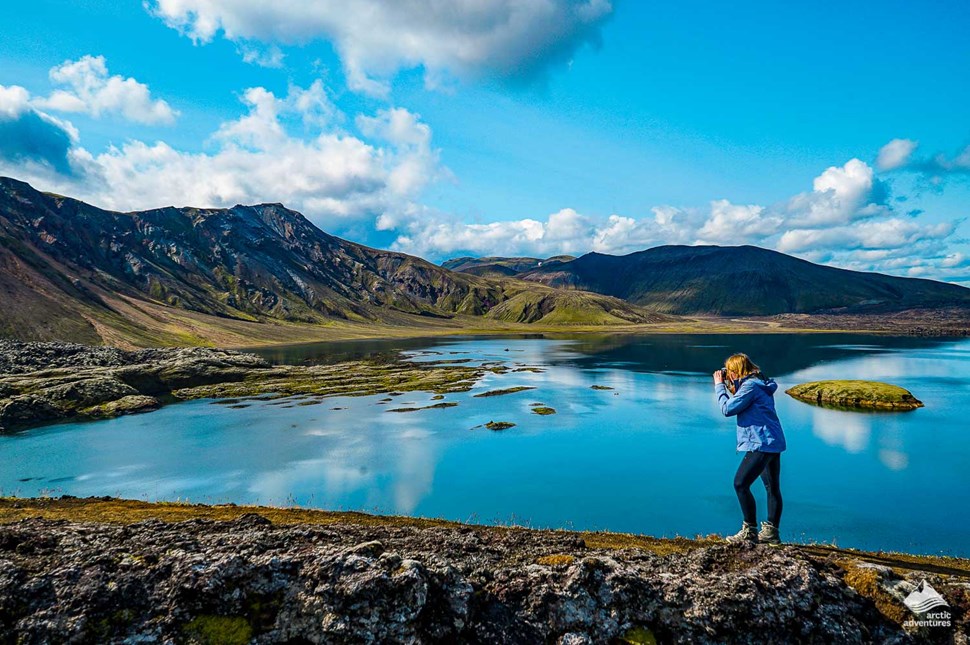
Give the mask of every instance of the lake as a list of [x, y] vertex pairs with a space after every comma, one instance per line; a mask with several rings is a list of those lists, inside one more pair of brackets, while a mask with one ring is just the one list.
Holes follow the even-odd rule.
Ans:
[[[0, 492], [4, 495], [108, 495], [138, 499], [282, 505], [447, 518], [460, 521], [644, 533], [659, 536], [734, 533], [741, 521], [732, 482], [736, 464], [734, 420], [722, 417], [714, 401], [710, 375], [731, 352], [745, 351], [781, 385], [775, 399], [790, 447], [782, 458], [783, 540], [833, 542], [840, 546], [970, 556], [970, 513], [966, 512], [970, 470], [970, 340], [902, 338], [840, 334], [729, 335], [472, 337], [333, 343], [260, 350], [262, 355], [279, 362], [331, 361], [401, 352], [411, 361], [504, 361], [510, 368], [537, 367], [543, 370], [488, 374], [471, 392], [445, 395], [456, 407], [397, 413], [389, 409], [437, 404], [430, 393], [326, 398], [321, 405], [298, 405], [299, 401], [257, 401], [242, 410], [204, 400], [171, 405], [152, 413], [96, 422], [63, 424], [0, 437]], [[870, 413], [822, 409], [791, 399], [782, 391], [797, 383], [828, 378], [886, 380], [911, 390], [927, 407], [912, 412]], [[474, 393], [528, 385], [535, 390], [479, 399]], [[517, 426], [497, 433], [480, 426], [489, 421], [510, 421]], [[760, 519], [764, 519], [764, 488], [754, 484]], [[536, 402], [558, 410], [544, 417], [531, 411]]]

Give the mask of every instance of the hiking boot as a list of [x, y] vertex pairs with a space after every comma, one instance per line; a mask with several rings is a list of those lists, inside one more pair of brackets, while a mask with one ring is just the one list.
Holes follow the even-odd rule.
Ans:
[[773, 545], [780, 545], [781, 543], [778, 527], [767, 521], [763, 521], [761, 524], [761, 529], [757, 536], [759, 541], [762, 543]]
[[758, 543], [758, 534], [756, 525], [744, 522], [740, 531], [736, 534], [725, 538], [728, 543], [740, 543], [745, 542]]

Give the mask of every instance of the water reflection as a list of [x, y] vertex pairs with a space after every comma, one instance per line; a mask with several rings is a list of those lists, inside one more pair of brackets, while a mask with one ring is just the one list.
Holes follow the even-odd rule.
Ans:
[[813, 424], [813, 433], [827, 444], [842, 447], [850, 453], [861, 453], [868, 447], [871, 431], [871, 415], [848, 412], [841, 412], [817, 408], [812, 412]]
[[[634, 335], [577, 336], [569, 345], [569, 351], [555, 355], [552, 362], [580, 367], [619, 367], [636, 371], [709, 374], [722, 365], [726, 357], [737, 352], [747, 353], [774, 377], [784, 376], [814, 366], [867, 355], [875, 355], [881, 361], [883, 355], [894, 352], [937, 348], [953, 341], [945, 339], [925, 338], [895, 338], [840, 334], [725, 334], [716, 336], [718, 343], [697, 344], [696, 336], [678, 335], [634, 336]], [[840, 378], [829, 370], [827, 378]]]

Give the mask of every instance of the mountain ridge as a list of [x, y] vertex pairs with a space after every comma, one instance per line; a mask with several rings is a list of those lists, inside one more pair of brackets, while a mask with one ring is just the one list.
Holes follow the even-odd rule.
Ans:
[[[490, 319], [507, 322], [537, 323], [562, 306], [559, 318], [591, 324], [640, 323], [662, 318], [614, 298], [587, 293], [580, 300], [551, 288], [538, 289], [520, 281], [498, 281], [449, 271], [422, 259], [397, 252], [374, 249], [332, 236], [316, 227], [301, 214], [274, 203], [224, 208], [167, 207], [122, 213], [101, 209], [72, 198], [40, 192], [16, 179], [0, 178], [0, 288], [16, 306], [0, 310], [0, 336], [30, 340], [77, 340], [90, 343], [105, 338], [105, 328], [125, 327], [121, 335], [145, 337], [135, 343], [152, 343], [156, 307], [234, 321], [327, 325], [335, 322], [407, 325], [415, 318], [447, 320], [458, 316], [487, 317], [498, 304], [514, 299], [535, 301], [536, 306], [498, 310]], [[162, 342], [179, 343], [177, 323]], [[145, 310], [133, 322], [130, 307]]]
[[577, 289], [613, 296], [655, 311], [679, 315], [773, 315], [795, 313], [890, 313], [909, 309], [953, 306], [970, 307], [970, 288], [931, 280], [855, 271], [817, 264], [775, 251], [754, 246], [701, 246], [665, 245], [621, 256], [590, 253], [568, 262], [548, 263], [514, 277], [558, 288]]

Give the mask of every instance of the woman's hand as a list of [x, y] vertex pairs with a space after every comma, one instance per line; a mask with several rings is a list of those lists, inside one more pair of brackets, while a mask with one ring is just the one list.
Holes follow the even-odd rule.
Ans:
[[715, 384], [721, 384], [724, 382], [722, 370], [718, 370], [713, 373], [713, 379]]

